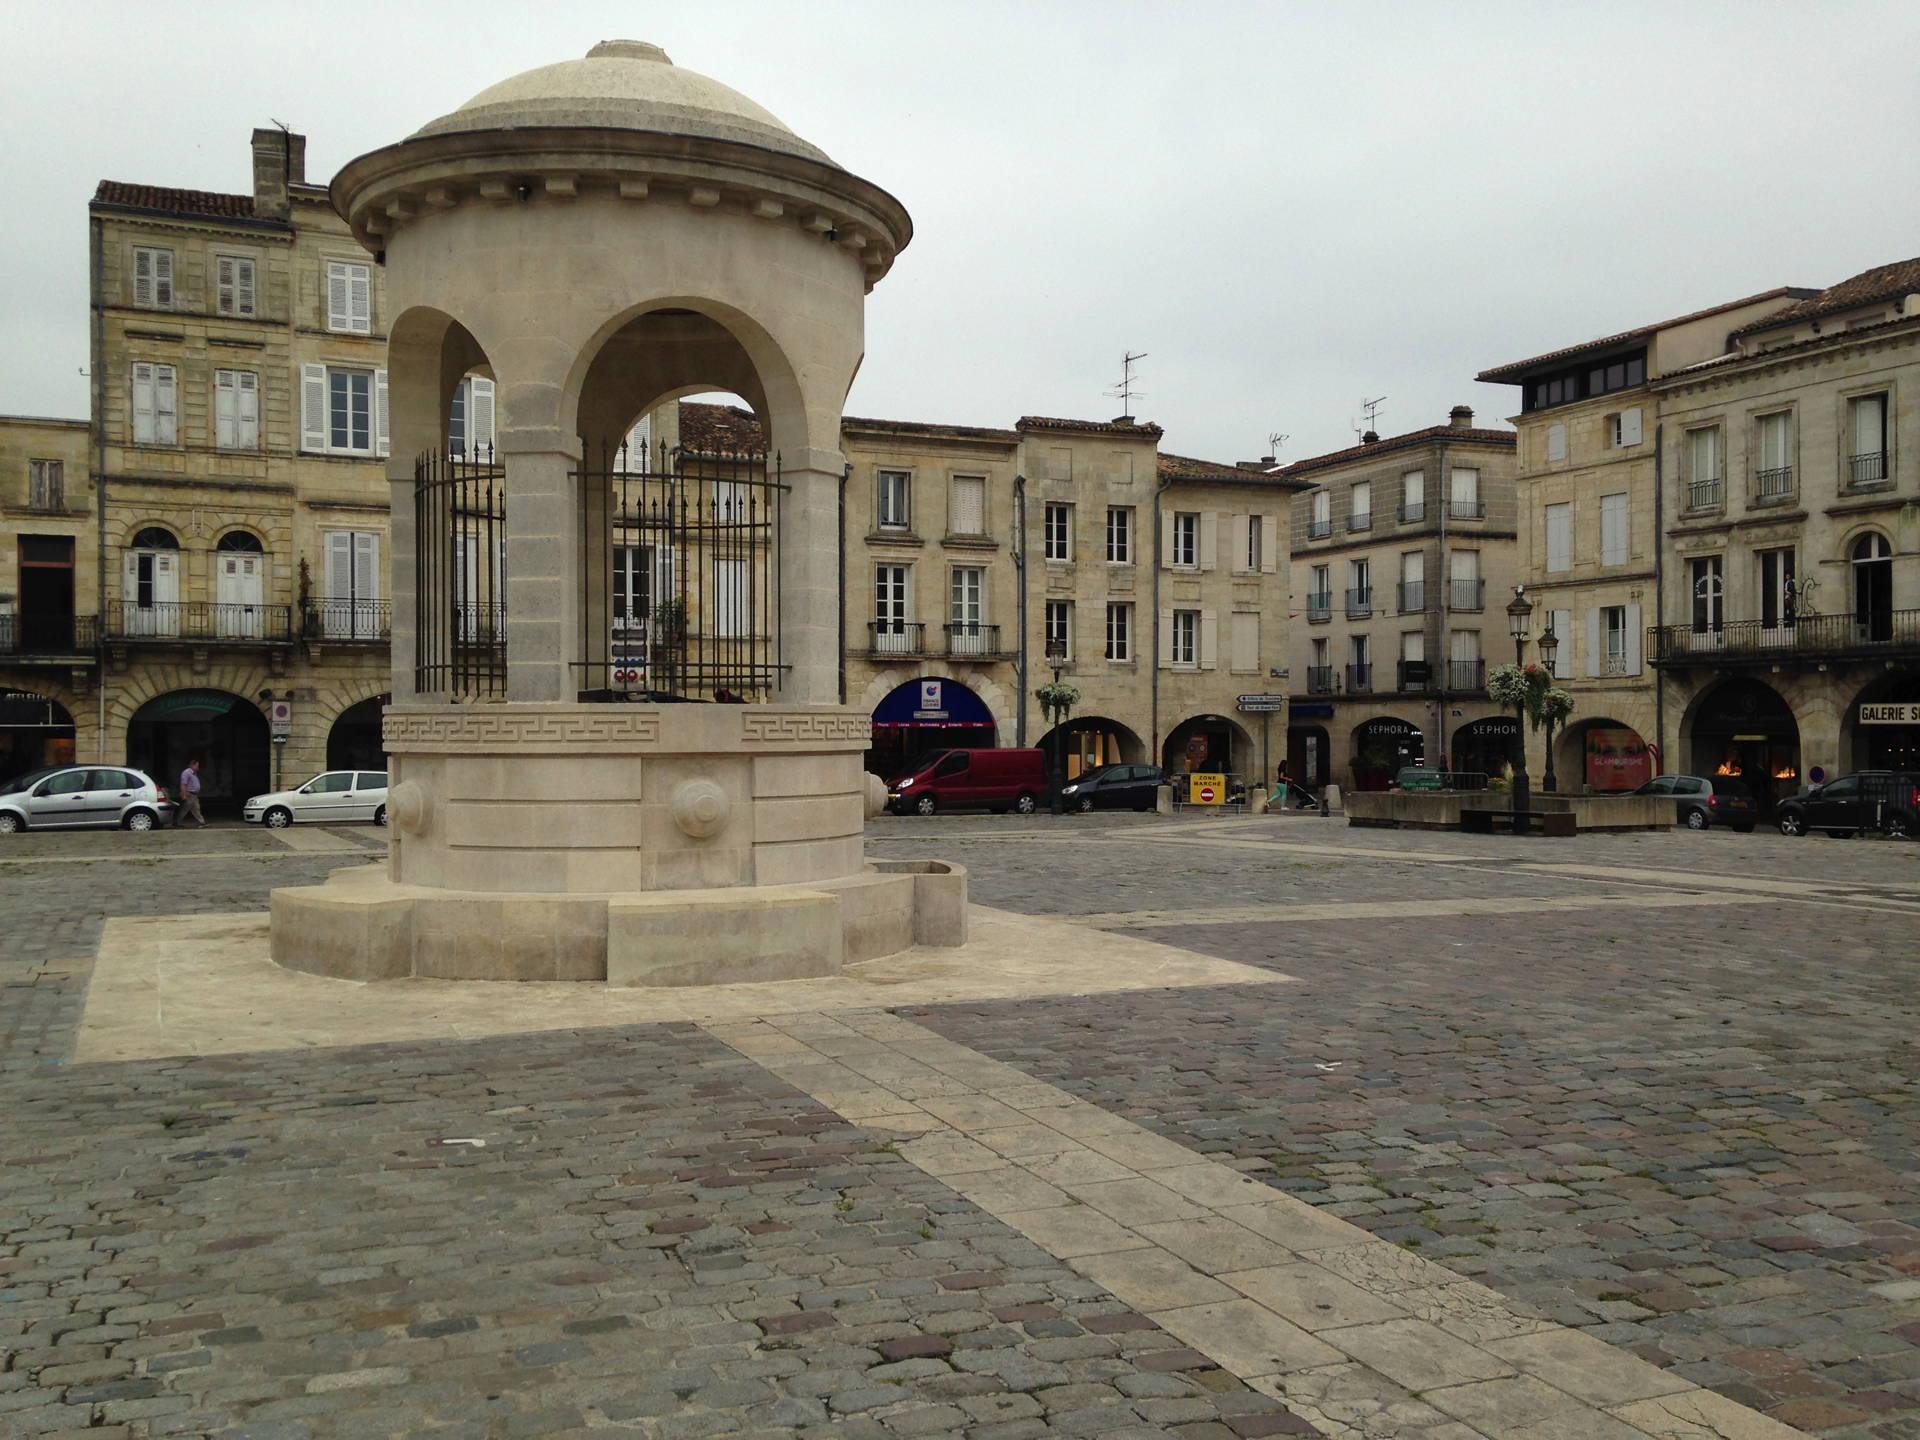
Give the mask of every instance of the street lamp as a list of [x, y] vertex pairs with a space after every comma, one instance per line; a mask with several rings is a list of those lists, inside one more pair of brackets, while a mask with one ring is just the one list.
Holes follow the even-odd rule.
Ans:
[[[1552, 612], [1549, 610], [1546, 629], [1537, 642], [1541, 663], [1547, 674], [1549, 686], [1553, 680], [1559, 640], [1553, 628]], [[1553, 713], [1549, 707], [1545, 716], [1545, 772], [1543, 782], [1544, 793], [1557, 794], [1557, 781], [1554, 766], [1553, 734], [1555, 722]]]
[[[1516, 735], [1512, 788], [1514, 807], [1514, 834], [1529, 833], [1529, 788], [1525, 765], [1525, 700], [1516, 699], [1516, 714], [1519, 722]], [[1535, 607], [1526, 597], [1524, 585], [1514, 585], [1514, 598], [1507, 607], [1511, 630], [1515, 643], [1517, 667], [1524, 670], [1524, 648], [1528, 636], [1530, 619]]]
[[1049, 808], [1052, 815], [1064, 814], [1062, 789], [1064, 782], [1064, 726], [1071, 710], [1071, 702], [1066, 699], [1061, 687], [1061, 673], [1068, 661], [1065, 636], [1051, 636], [1045, 641], [1046, 660], [1053, 673], [1052, 683], [1041, 697], [1043, 708], [1053, 729], [1054, 742], [1052, 747]]

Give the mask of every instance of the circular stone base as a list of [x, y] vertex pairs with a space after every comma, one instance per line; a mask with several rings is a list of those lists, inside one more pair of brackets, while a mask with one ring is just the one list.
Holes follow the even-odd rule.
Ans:
[[379, 865], [335, 872], [323, 886], [279, 888], [271, 896], [272, 959], [286, 968], [353, 981], [415, 977], [464, 980], [599, 981], [621, 986], [682, 986], [814, 978], [838, 974], [842, 965], [898, 952], [913, 945], [954, 946], [965, 944], [967, 879], [964, 868], [937, 861], [879, 862], [849, 877], [806, 885], [565, 895], [451, 890], [396, 884]]

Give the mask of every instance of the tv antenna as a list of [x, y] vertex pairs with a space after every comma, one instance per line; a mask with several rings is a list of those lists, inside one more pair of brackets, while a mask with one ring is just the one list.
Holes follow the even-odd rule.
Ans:
[[1282, 448], [1291, 437], [1288, 433], [1271, 431], [1267, 437], [1268, 448], [1267, 454], [1277, 461]]
[[1357, 438], [1368, 432], [1378, 433], [1377, 412], [1387, 397], [1383, 396], [1369, 399], [1364, 396], [1360, 402], [1360, 406], [1364, 413], [1364, 422], [1352, 422]]
[[1134, 367], [1137, 362], [1147, 357], [1146, 352], [1123, 352], [1123, 375], [1119, 385], [1103, 393], [1121, 400], [1122, 415], [1130, 416], [1134, 415], [1133, 402], [1134, 398], [1145, 394], [1134, 387]]

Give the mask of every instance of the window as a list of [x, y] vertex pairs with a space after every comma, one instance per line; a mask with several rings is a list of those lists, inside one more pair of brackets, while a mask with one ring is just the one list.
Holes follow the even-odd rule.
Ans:
[[1567, 432], [1564, 424], [1554, 424], [1547, 429], [1547, 458], [1550, 462], [1566, 460], [1567, 455]]
[[46, 510], [60, 510], [65, 509], [63, 479], [63, 461], [38, 459], [28, 461], [28, 504], [30, 508]]
[[954, 567], [950, 574], [950, 622], [955, 628], [955, 633], [977, 637], [985, 620], [984, 603], [985, 569], [973, 566]]
[[1692, 629], [1696, 634], [1720, 634], [1724, 624], [1723, 595], [1723, 556], [1714, 555], [1693, 558], [1688, 561], [1688, 574], [1691, 605]]
[[1364, 693], [1370, 691], [1372, 686], [1370, 655], [1370, 638], [1365, 635], [1350, 636], [1350, 658], [1347, 685], [1349, 691]]
[[1330, 514], [1330, 493], [1324, 490], [1313, 493], [1311, 505], [1311, 517], [1308, 530], [1309, 538], [1326, 538], [1331, 532]]
[[1044, 558], [1049, 561], [1065, 562], [1072, 560], [1072, 505], [1058, 502], [1047, 502], [1044, 511]]
[[174, 301], [174, 258], [172, 250], [147, 247], [134, 247], [134, 305], [143, 308], [171, 309]]
[[259, 376], [253, 371], [215, 370], [215, 446], [228, 450], [256, 450], [259, 442]]
[[1071, 660], [1073, 655], [1072, 642], [1072, 602], [1063, 600], [1047, 600], [1045, 604], [1045, 636], [1044, 657], [1048, 663]]
[[1231, 616], [1231, 670], [1242, 673], [1257, 673], [1260, 668], [1260, 614], [1253, 611], [1236, 611]]
[[316, 364], [302, 365], [302, 450], [309, 453], [384, 457], [388, 451], [387, 372]]
[[1402, 554], [1401, 573], [1397, 608], [1406, 613], [1418, 612], [1424, 609], [1424, 551], [1409, 551]]
[[1608, 417], [1610, 440], [1612, 446], [1616, 448], [1640, 445], [1643, 439], [1642, 410], [1638, 407], [1633, 407]]
[[1365, 614], [1370, 611], [1372, 602], [1370, 561], [1363, 558], [1348, 561], [1349, 580], [1347, 606], [1349, 614]]
[[1449, 557], [1451, 591], [1449, 599], [1450, 608], [1455, 610], [1476, 611], [1483, 608], [1484, 598], [1483, 582], [1480, 577], [1479, 551], [1475, 550], [1453, 550]]
[[1309, 694], [1327, 694], [1332, 692], [1332, 673], [1329, 642], [1323, 637], [1316, 637], [1311, 642], [1310, 661], [1307, 679], [1307, 689]]
[[1134, 512], [1132, 507], [1109, 507], [1107, 511], [1106, 530], [1106, 553], [1108, 562], [1118, 564], [1133, 564], [1133, 518]]
[[1174, 610], [1172, 614], [1171, 641], [1171, 663], [1176, 666], [1195, 667], [1199, 664], [1199, 612], [1192, 610]]
[[132, 366], [133, 439], [136, 444], [172, 445], [177, 443], [177, 380], [175, 367], [171, 365], [136, 361]]
[[246, 257], [217, 255], [215, 259], [215, 273], [216, 311], [223, 315], [250, 317], [256, 314], [255, 260]]
[[1522, 390], [1523, 408], [1530, 411], [1568, 403], [1642, 385], [1646, 379], [1646, 357], [1644, 351], [1635, 351], [1606, 361], [1590, 363], [1527, 381]]
[[1756, 424], [1756, 459], [1754, 479], [1756, 498], [1761, 501], [1781, 500], [1789, 497], [1795, 489], [1791, 456], [1791, 411], [1779, 411], [1758, 417]]
[[1331, 607], [1330, 568], [1326, 563], [1312, 566], [1310, 585], [1307, 600], [1308, 620], [1326, 620], [1329, 616]]
[[323, 534], [323, 598], [321, 604], [322, 630], [328, 636], [370, 638], [381, 634], [379, 610], [381, 593], [379, 562], [381, 538], [376, 532], [328, 531]]
[[1572, 502], [1548, 504], [1545, 508], [1546, 536], [1546, 569], [1550, 572], [1561, 572], [1571, 569]]
[[1171, 566], [1182, 568], [1197, 568], [1199, 561], [1199, 514], [1190, 512], [1176, 512], [1173, 517], [1173, 525], [1171, 539]]
[[327, 264], [327, 330], [358, 334], [371, 334], [371, 271], [367, 264], [334, 261]]
[[1105, 658], [1111, 662], [1127, 662], [1132, 660], [1132, 625], [1133, 607], [1131, 603], [1109, 602], [1106, 607], [1106, 643]]
[[1398, 684], [1401, 690], [1418, 689], [1431, 682], [1432, 676], [1426, 665], [1424, 631], [1402, 632]]
[[1349, 527], [1349, 531], [1364, 531], [1371, 528], [1371, 482], [1359, 482], [1352, 487], [1351, 493]]
[[1721, 432], [1718, 425], [1689, 430], [1686, 435], [1687, 505], [1689, 509], [1706, 509], [1718, 507], [1721, 502]]
[[1889, 474], [1887, 459], [1887, 394], [1880, 393], [1856, 397], [1849, 401], [1848, 431], [1850, 450], [1848, 461], [1848, 484], [1867, 485], [1886, 480]]
[[1449, 474], [1450, 495], [1449, 508], [1450, 516], [1455, 519], [1478, 519], [1484, 515], [1479, 488], [1480, 473], [1476, 468], [1453, 467]]
[[883, 563], [875, 568], [874, 650], [883, 652], [906, 653], [915, 649], [913, 627], [910, 621], [909, 566]]
[[[495, 381], [484, 377], [468, 376], [454, 390], [448, 425], [449, 454], [456, 459], [466, 459], [470, 453], [475, 460], [491, 455], [495, 440]], [[636, 468], [645, 468], [647, 447], [643, 438], [637, 450], [629, 448], [628, 463]]]
[[714, 632], [717, 638], [734, 639], [747, 637], [751, 632], [750, 619], [749, 563], [742, 559], [727, 558], [714, 560]]
[[1473, 630], [1455, 630], [1450, 635], [1449, 688], [1456, 691], [1478, 692], [1484, 690], [1485, 682], [1480, 632]]
[[1424, 518], [1424, 476], [1422, 471], [1411, 471], [1403, 475], [1403, 495], [1399, 517], [1402, 523], [1420, 523]]
[[1771, 629], [1793, 626], [1796, 618], [1797, 594], [1795, 586], [1796, 555], [1793, 546], [1759, 551], [1758, 555], [1760, 584], [1760, 612], [1763, 629]]
[[878, 502], [878, 524], [880, 528], [904, 530], [910, 526], [910, 474], [904, 471], [881, 470], [877, 478]]
[[1242, 518], [1239, 568], [1247, 573], [1257, 573], [1263, 569], [1264, 551], [1263, 517], [1259, 515], [1248, 515]]
[[1627, 606], [1604, 607], [1601, 612], [1605, 646], [1602, 673], [1608, 675], [1627, 674], [1627, 641], [1628, 637]]
[[1601, 563], [1605, 565], [1621, 565], [1629, 561], [1628, 510], [1628, 495], [1623, 492], [1601, 495], [1601, 516], [1602, 524]]
[[984, 536], [987, 532], [986, 497], [986, 479], [981, 476], [953, 476], [950, 482], [949, 533], [958, 536]]
[[1587, 610], [1586, 617], [1585, 674], [1591, 677], [1639, 674], [1641, 667], [1641, 607], [1638, 603]]

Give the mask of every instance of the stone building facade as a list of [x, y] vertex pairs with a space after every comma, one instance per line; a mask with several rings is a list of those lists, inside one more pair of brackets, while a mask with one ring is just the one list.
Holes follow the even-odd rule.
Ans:
[[1384, 788], [1399, 767], [1424, 761], [1463, 772], [1492, 773], [1504, 766], [1516, 724], [1485, 696], [1486, 667], [1506, 657], [1505, 603], [1513, 582], [1515, 540], [1514, 433], [1474, 427], [1472, 410], [1457, 405], [1445, 424], [1383, 439], [1369, 434], [1358, 446], [1295, 462], [1283, 473], [1306, 488], [1293, 499], [1288, 544], [1292, 556], [1288, 772], [1316, 790], [1330, 782], [1363, 790]]

